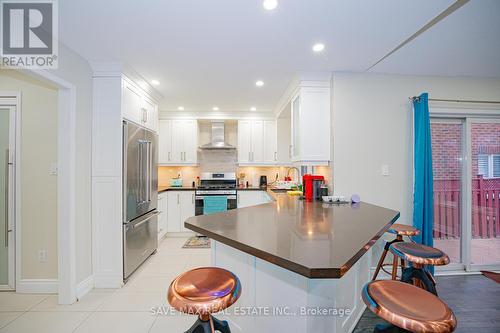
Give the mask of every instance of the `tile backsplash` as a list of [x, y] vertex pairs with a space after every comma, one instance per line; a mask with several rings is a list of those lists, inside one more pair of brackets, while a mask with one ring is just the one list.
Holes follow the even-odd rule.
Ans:
[[[159, 186], [170, 186], [170, 178], [176, 178], [180, 174], [183, 179], [183, 187], [190, 187], [192, 184], [202, 172], [235, 172], [238, 178], [244, 173], [244, 179], [242, 183], [245, 184], [247, 180], [250, 186], [259, 186], [259, 179], [261, 175], [266, 175], [268, 183], [274, 182], [277, 174], [279, 180], [283, 180], [288, 171], [287, 167], [274, 166], [264, 167], [255, 167], [251, 166], [239, 167], [237, 163], [237, 150], [200, 150], [198, 153], [198, 166], [193, 167], [181, 166], [160, 166], [158, 170]], [[331, 186], [331, 167], [315, 167], [315, 173], [325, 176], [326, 182]], [[296, 170], [290, 172], [291, 179], [297, 179]]]

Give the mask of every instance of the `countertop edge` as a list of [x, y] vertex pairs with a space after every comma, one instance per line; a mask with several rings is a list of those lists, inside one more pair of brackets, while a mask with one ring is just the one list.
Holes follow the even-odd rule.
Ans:
[[190, 224], [186, 221], [183, 225], [189, 229], [228, 246], [232, 247], [245, 253], [256, 257], [265, 261], [271, 263], [298, 274], [311, 279], [330, 278], [339, 278], [342, 276], [341, 272], [341, 268], [313, 268], [311, 269], [261, 250], [249, 246], [241, 243]]

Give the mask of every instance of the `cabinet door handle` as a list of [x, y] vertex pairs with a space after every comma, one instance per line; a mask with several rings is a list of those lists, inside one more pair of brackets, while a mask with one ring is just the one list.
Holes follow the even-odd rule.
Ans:
[[251, 161], [251, 152], [248, 152], [248, 161]]
[[289, 158], [293, 157], [292, 156], [292, 153], [293, 145], [290, 145], [289, 148]]
[[192, 194], [192, 202], [194, 205], [195, 201], [195, 196], [196, 195]]
[[171, 153], [169, 150], [168, 155], [168, 161], [172, 160], [171, 159]]
[[181, 195], [177, 194], [177, 203], [179, 206], [180, 202], [180, 196]]
[[240, 201], [240, 194], [237, 194], [237, 202], [239, 205]]
[[277, 152], [274, 152], [274, 160], [277, 161]]

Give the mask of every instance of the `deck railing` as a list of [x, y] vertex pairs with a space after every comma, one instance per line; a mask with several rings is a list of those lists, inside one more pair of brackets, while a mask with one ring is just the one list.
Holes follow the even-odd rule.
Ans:
[[[489, 238], [500, 237], [500, 179], [484, 179], [482, 177], [472, 180], [472, 238]], [[459, 238], [461, 235], [461, 216], [460, 212], [461, 202], [461, 184], [460, 180], [434, 180], [434, 238]]]

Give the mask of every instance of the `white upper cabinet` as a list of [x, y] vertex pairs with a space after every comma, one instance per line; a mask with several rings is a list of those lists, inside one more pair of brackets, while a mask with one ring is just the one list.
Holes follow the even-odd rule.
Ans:
[[158, 106], [152, 100], [145, 96], [143, 96], [142, 103], [142, 105], [143, 123], [145, 127], [155, 131], [156, 133], [158, 130]]
[[278, 162], [277, 143], [277, 122], [274, 120], [264, 120], [263, 123], [263, 143], [264, 148], [263, 155], [263, 160], [268, 163], [274, 164]]
[[159, 131], [159, 164], [168, 165], [192, 165], [197, 163], [198, 137], [198, 129], [197, 120], [160, 120]]
[[137, 87], [128, 81], [124, 79], [123, 84], [122, 94], [123, 118], [134, 122], [140, 124], [142, 123], [142, 112], [141, 114], [142, 99], [140, 91]]
[[122, 83], [122, 118], [128, 120], [154, 131], [158, 131], [158, 106], [146, 93], [127, 78], [123, 78]]
[[277, 158], [276, 154], [277, 150], [276, 129], [276, 121], [272, 120], [242, 120], [238, 122], [238, 163], [245, 165], [270, 165], [277, 164]]
[[172, 120], [159, 120], [159, 132], [158, 155], [158, 164], [166, 164], [171, 163], [172, 159]]
[[238, 122], [238, 159], [239, 163], [251, 163], [252, 144], [251, 140], [252, 126], [251, 121], [244, 120]]
[[329, 163], [330, 159], [331, 136], [330, 105], [330, 88], [328, 83], [328, 86], [300, 86], [296, 95], [294, 95], [291, 101], [291, 158], [293, 162], [297, 162], [320, 165], [325, 165]]

